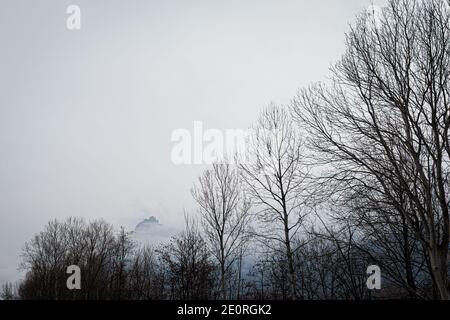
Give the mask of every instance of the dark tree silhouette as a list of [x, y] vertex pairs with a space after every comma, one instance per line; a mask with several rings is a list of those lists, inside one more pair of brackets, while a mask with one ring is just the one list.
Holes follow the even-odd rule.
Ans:
[[376, 17], [365, 14], [360, 17], [356, 25], [347, 36], [347, 50], [343, 58], [334, 68], [331, 87], [320, 84], [300, 92], [293, 104], [294, 113], [311, 134], [310, 144], [322, 162], [326, 161], [330, 169], [327, 182], [346, 199], [359, 195], [366, 198], [366, 217], [371, 215], [375, 222], [381, 219], [390, 219], [390, 215], [377, 214], [379, 207], [396, 212], [396, 218], [385, 223], [403, 223], [406, 237], [411, 237], [410, 229], [424, 247], [437, 298], [450, 299], [448, 284], [448, 258], [450, 223], [449, 212], [450, 143], [449, 138], [450, 116], [450, 23], [450, 15], [447, 5], [442, 1], [391, 0], [380, 16]]

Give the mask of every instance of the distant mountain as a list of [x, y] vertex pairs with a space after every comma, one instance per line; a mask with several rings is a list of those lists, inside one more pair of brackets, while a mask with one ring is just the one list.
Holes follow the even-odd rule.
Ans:
[[176, 235], [178, 232], [177, 228], [170, 227], [159, 223], [159, 221], [156, 217], [152, 216], [145, 219], [136, 225], [135, 230], [132, 232], [131, 237], [133, 240], [141, 244], [146, 244], [157, 245], [168, 242], [172, 236]]
[[149, 217], [151, 218], [145, 219], [141, 222], [135, 227], [135, 231], [147, 231], [156, 226], [162, 226], [157, 218], [153, 216]]

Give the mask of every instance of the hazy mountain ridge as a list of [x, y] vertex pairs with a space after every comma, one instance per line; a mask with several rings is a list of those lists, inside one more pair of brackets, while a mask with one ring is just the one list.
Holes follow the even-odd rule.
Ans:
[[179, 230], [173, 227], [161, 224], [157, 218], [152, 216], [138, 223], [135, 228], [131, 233], [131, 238], [138, 243], [145, 245], [145, 244], [158, 245], [162, 243], [169, 242], [170, 238], [177, 234]]

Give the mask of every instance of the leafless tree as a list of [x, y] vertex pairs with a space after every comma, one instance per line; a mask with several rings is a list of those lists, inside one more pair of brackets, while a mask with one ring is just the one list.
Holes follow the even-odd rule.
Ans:
[[382, 203], [396, 210], [398, 217], [403, 218], [425, 249], [436, 294], [439, 299], [450, 299], [448, 284], [448, 258], [450, 225], [449, 212], [450, 143], [449, 138], [450, 116], [450, 13], [444, 1], [391, 0], [388, 5], [378, 17], [363, 14], [347, 36], [347, 51], [341, 60], [333, 69], [332, 85], [328, 86], [320, 84], [300, 92], [293, 104], [293, 112], [310, 133], [310, 144], [320, 160], [327, 165], [328, 173], [326, 183], [332, 185], [340, 200], [356, 195], [362, 190], [370, 190], [371, 204]]
[[193, 187], [192, 192], [193, 196], [200, 208], [201, 218], [202, 225], [213, 254], [219, 265], [220, 271], [220, 295], [223, 299], [227, 299], [227, 282], [231, 282], [231, 271], [236, 262], [242, 263], [242, 250], [245, 245], [246, 237], [245, 233], [248, 221], [250, 204], [246, 199], [242, 191], [242, 185], [237, 168], [229, 164], [213, 164], [211, 168], [206, 170], [199, 179], [198, 184]]
[[302, 284], [301, 289], [305, 299], [315, 300], [320, 299], [335, 300], [339, 299], [348, 300], [361, 300], [369, 298], [369, 293], [366, 286], [366, 276], [365, 272], [368, 264], [365, 256], [360, 253], [355, 245], [355, 240], [351, 231], [344, 228], [329, 228], [319, 231], [313, 227], [303, 239], [298, 239], [299, 243], [303, 248], [297, 252], [295, 259], [299, 276]]
[[129, 285], [131, 294], [130, 298], [136, 300], [160, 300], [165, 298], [165, 293], [164, 289], [165, 283], [164, 273], [158, 261], [158, 256], [156, 251], [150, 245], [145, 245], [137, 250], [133, 256], [129, 274]]
[[21, 267], [25, 270], [29, 271], [27, 280], [22, 287], [22, 295], [27, 299], [29, 293], [31, 297], [43, 299], [61, 299], [61, 287], [65, 280], [63, 280], [65, 269], [68, 265], [66, 263], [67, 241], [65, 236], [68, 225], [60, 223], [55, 220], [48, 223], [46, 230], [35, 236], [34, 239], [26, 244], [23, 253], [23, 259]]
[[[27, 272], [26, 277], [19, 287], [19, 292], [22, 298], [27, 299], [122, 299], [128, 298], [128, 272], [127, 265], [132, 253], [133, 246], [130, 241], [127, 234], [123, 231], [116, 235], [111, 225], [101, 220], [87, 224], [83, 219], [70, 218], [63, 222], [55, 221], [49, 222], [46, 228], [25, 245], [21, 267]], [[76, 265], [80, 267], [82, 275], [81, 280], [82, 290], [68, 290], [66, 286], [67, 275], [66, 270], [69, 265]]]
[[129, 294], [128, 287], [129, 265], [132, 260], [134, 245], [130, 239], [129, 234], [122, 226], [116, 238], [115, 244], [111, 253], [111, 271], [110, 284], [111, 288], [112, 298], [116, 300], [126, 299]]
[[292, 247], [292, 240], [298, 232], [304, 221], [305, 213], [302, 209], [302, 195], [307, 172], [302, 166], [302, 145], [297, 132], [288, 112], [282, 107], [272, 105], [263, 111], [257, 124], [254, 128], [254, 133], [249, 142], [248, 151], [250, 155], [249, 160], [240, 164], [244, 180], [257, 210], [256, 217], [257, 226], [255, 235], [269, 243], [283, 244], [285, 259], [290, 281], [290, 296], [293, 300], [298, 297], [296, 287], [297, 283], [294, 260], [294, 253], [297, 249]]
[[2, 286], [0, 292], [0, 298], [4, 300], [13, 300], [17, 298], [17, 297], [14, 291], [13, 284], [9, 282], [2, 284]]
[[[354, 194], [348, 197], [349, 203], [340, 210], [347, 210], [347, 212], [335, 214], [335, 221], [345, 221], [365, 241], [354, 244], [375, 263], [381, 267], [384, 275], [400, 289], [407, 293], [410, 298], [426, 298], [429, 290], [428, 283], [429, 273], [427, 267], [427, 254], [416, 235], [414, 229], [408, 222], [404, 211], [400, 211], [389, 205], [384, 201], [375, 201], [370, 190], [360, 190], [358, 194]], [[397, 195], [400, 203], [404, 203], [404, 196], [400, 191]]]
[[173, 237], [170, 243], [159, 249], [160, 258], [163, 265], [168, 287], [167, 289], [169, 299], [188, 300], [192, 300], [211, 299], [213, 290], [215, 284], [214, 274], [215, 272], [209, 251], [206, 244], [201, 235], [196, 222], [186, 218], [186, 226], [185, 230], [181, 235]]

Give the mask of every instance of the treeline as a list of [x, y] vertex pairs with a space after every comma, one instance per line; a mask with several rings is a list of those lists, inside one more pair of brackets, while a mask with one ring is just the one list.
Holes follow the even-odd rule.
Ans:
[[[115, 232], [113, 226], [101, 220], [88, 223], [78, 218], [70, 218], [63, 222], [52, 221], [47, 224], [46, 228], [24, 247], [22, 268], [27, 271], [25, 279], [14, 287], [10, 284], [3, 285], [2, 299], [78, 299], [83, 300], [114, 299], [153, 300], [166, 299], [187, 300], [210, 299], [291, 299], [289, 272], [284, 248], [265, 248], [260, 252], [254, 244], [249, 244], [250, 250], [245, 251], [226, 269], [224, 281], [222, 282], [220, 265], [208, 241], [204, 239], [198, 224], [193, 221], [187, 221], [186, 230], [167, 243], [156, 247], [139, 245], [130, 239], [130, 234], [122, 230]], [[346, 299], [359, 300], [375, 298], [420, 298], [409, 294], [407, 288], [391, 279], [401, 279], [387, 273], [383, 279], [383, 288], [378, 294], [368, 290], [366, 284], [366, 268], [375, 260], [361, 249], [363, 244], [351, 239], [352, 234], [323, 236], [311, 229], [304, 238], [292, 241], [293, 247], [298, 248], [293, 256], [297, 282], [297, 299]], [[81, 290], [70, 290], [66, 287], [70, 275], [65, 272], [70, 265], [78, 265], [81, 271]], [[415, 278], [421, 281], [422, 298], [431, 298], [432, 283], [425, 267], [418, 271], [424, 273]]]
[[[153, 300], [166, 299], [187, 300], [210, 299], [290, 299], [290, 282], [283, 249], [273, 251], [267, 250], [247, 267], [243, 267], [243, 262], [239, 259], [226, 270], [226, 277], [222, 283], [220, 265], [195, 222], [189, 220], [185, 231], [172, 239], [169, 243], [156, 247], [139, 245], [130, 239], [130, 234], [122, 230], [114, 233], [113, 226], [101, 220], [87, 223], [77, 218], [70, 218], [63, 222], [53, 221], [48, 223], [45, 229], [26, 245], [24, 249], [22, 267], [27, 271], [25, 279], [14, 288], [9, 284], [4, 286], [2, 297], [6, 299], [79, 299], [83, 300], [114, 299]], [[366, 286], [366, 270], [370, 259], [352, 246], [341, 249], [337, 243], [312, 235], [300, 242], [293, 241], [294, 245], [303, 248], [296, 252], [293, 259], [299, 285], [297, 289], [299, 297], [306, 299], [370, 299], [370, 293]], [[81, 290], [68, 290], [66, 282], [70, 275], [65, 272], [70, 265], [78, 265], [81, 271]], [[395, 291], [388, 294], [400, 294], [404, 296], [403, 292]]]
[[[418, 299], [450, 299], [449, 263], [450, 209], [450, 10], [446, 1], [390, 0], [382, 11], [364, 12], [346, 35], [346, 53], [332, 68], [329, 84], [318, 83], [301, 90], [288, 106], [271, 105], [263, 111], [254, 126], [246, 150], [245, 159], [234, 164], [216, 164], [207, 169], [193, 186], [192, 193], [199, 207], [199, 223], [189, 222], [183, 233], [161, 248], [138, 248], [130, 242], [124, 230], [116, 235], [104, 221], [85, 224], [76, 218], [63, 223], [51, 222], [45, 231], [28, 243], [24, 251], [24, 267], [29, 273], [18, 289], [20, 298], [75, 299], [376, 299], [389, 298]], [[75, 263], [82, 268], [83, 290], [68, 291], [65, 287], [65, 267]], [[368, 291], [366, 269], [371, 264], [379, 265], [383, 278], [381, 291]]]
[[[87, 223], [77, 218], [71, 218], [64, 222], [51, 221], [44, 230], [25, 246], [22, 267], [28, 271], [24, 280], [19, 285], [17, 289], [18, 296], [22, 299], [149, 299], [209, 299], [213, 288], [214, 268], [207, 247], [195, 226], [188, 225], [184, 232], [156, 250], [149, 246], [139, 246], [130, 239], [130, 234], [122, 230], [114, 233], [113, 226], [101, 220]], [[81, 290], [68, 290], [66, 282], [70, 275], [65, 272], [70, 265], [80, 266], [81, 276]]]

